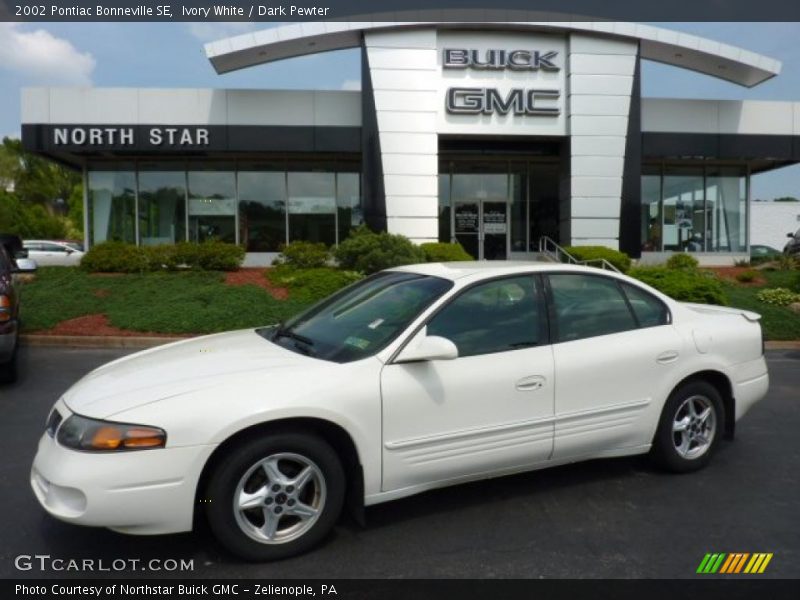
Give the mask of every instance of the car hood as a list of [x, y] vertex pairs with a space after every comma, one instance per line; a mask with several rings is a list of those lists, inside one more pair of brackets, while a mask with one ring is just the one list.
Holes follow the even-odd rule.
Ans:
[[199, 389], [224, 385], [232, 379], [250, 374], [305, 369], [311, 364], [319, 364], [318, 360], [292, 352], [265, 339], [254, 330], [250, 329], [201, 337], [173, 343], [136, 353], [108, 363], [87, 374], [67, 391], [62, 399], [71, 411], [94, 418], [106, 418], [114, 414], [156, 401], [187, 393]]

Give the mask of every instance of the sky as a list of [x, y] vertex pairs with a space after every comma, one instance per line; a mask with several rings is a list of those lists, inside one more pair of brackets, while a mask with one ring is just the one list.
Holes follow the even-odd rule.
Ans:
[[[348, 50], [303, 57], [255, 67], [224, 75], [217, 75], [204, 55], [203, 43], [265, 27], [264, 23], [74, 23], [32, 24], [0, 23], [0, 136], [20, 136], [20, 91], [22, 87], [49, 86], [253, 88], [298, 89], [358, 89], [360, 85], [360, 56], [358, 50]], [[652, 23], [658, 26], [687, 32], [747, 49], [782, 61], [783, 69], [779, 76], [751, 89], [673, 67], [647, 62], [642, 63], [642, 94], [646, 97], [800, 101], [800, 23], [682, 23]], [[753, 177], [751, 197], [767, 199], [790, 195], [800, 197], [800, 169], [798, 165]]]

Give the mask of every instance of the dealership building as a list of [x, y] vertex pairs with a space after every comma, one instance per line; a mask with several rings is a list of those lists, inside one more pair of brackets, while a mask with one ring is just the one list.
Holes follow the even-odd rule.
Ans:
[[87, 245], [115, 239], [146, 245], [215, 238], [245, 246], [249, 265], [267, 264], [287, 241], [306, 240], [337, 244], [359, 223], [422, 241], [458, 241], [478, 260], [535, 258], [542, 237], [563, 245], [605, 245], [656, 262], [673, 252], [694, 252], [705, 264], [729, 264], [750, 254], [750, 176], [800, 161], [800, 102], [728, 101], [641, 98], [641, 60], [658, 61], [751, 88], [780, 73], [780, 62], [746, 50], [675, 31], [625, 22], [491, 22], [481, 23], [314, 22], [272, 28], [207, 44], [205, 53], [218, 74], [318, 52], [361, 48], [362, 91], [312, 91], [211, 89], [31, 88], [22, 91], [22, 136], [25, 149], [83, 171]]

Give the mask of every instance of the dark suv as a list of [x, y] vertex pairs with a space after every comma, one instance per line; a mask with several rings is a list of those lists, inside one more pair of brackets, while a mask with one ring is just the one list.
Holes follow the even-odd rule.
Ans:
[[794, 233], [790, 233], [786, 235], [791, 239], [787, 243], [784, 248], [784, 253], [791, 256], [800, 256], [800, 228]]
[[16, 379], [16, 362], [19, 328], [19, 293], [15, 274], [35, 271], [36, 263], [24, 257], [26, 253], [22, 250], [22, 244], [18, 237], [0, 233], [0, 383], [10, 383]]

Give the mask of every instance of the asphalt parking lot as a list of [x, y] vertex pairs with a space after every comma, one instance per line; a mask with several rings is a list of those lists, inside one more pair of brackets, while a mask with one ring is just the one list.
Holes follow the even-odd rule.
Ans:
[[[29, 487], [28, 474], [45, 418], [54, 401], [69, 385], [94, 367], [126, 353], [121, 350], [22, 348], [20, 381], [13, 386], [0, 387], [0, 496], [3, 508], [0, 530], [0, 577], [38, 577], [88, 576], [276, 578], [425, 577], [533, 577], [672, 578], [695, 577], [696, 568], [706, 552], [770, 552], [775, 554], [764, 577], [800, 578], [800, 351], [773, 351], [768, 354], [772, 382], [769, 396], [739, 423], [736, 442], [723, 444], [710, 467], [700, 473], [678, 476], [654, 471], [643, 457], [597, 461], [444, 489], [367, 509], [367, 528], [344, 521], [322, 547], [303, 556], [273, 564], [242, 564], [219, 548], [206, 530], [173, 536], [129, 537], [103, 530], [73, 526], [53, 520], [39, 507]], [[141, 572], [83, 573], [15, 569], [16, 556], [37, 554], [66, 559], [194, 559], [194, 571], [186, 573]]]

